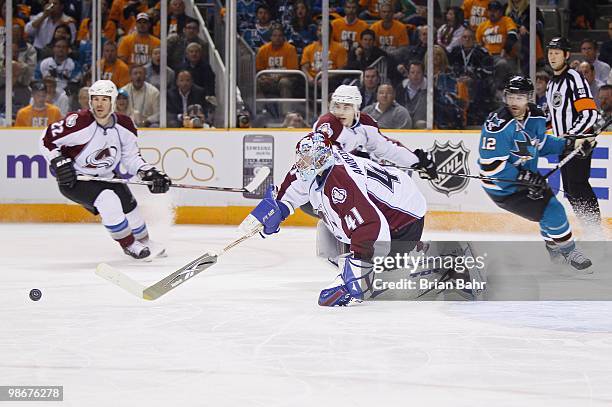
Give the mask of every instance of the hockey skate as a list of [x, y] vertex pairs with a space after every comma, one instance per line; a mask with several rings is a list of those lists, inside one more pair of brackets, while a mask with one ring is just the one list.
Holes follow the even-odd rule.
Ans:
[[165, 247], [161, 244], [157, 242], [153, 241], [147, 237], [138, 241], [150, 249], [151, 257], [159, 258], [163, 258], [168, 257]]
[[569, 250], [567, 252], [561, 251], [565, 263], [570, 265], [578, 270], [583, 270], [589, 274], [593, 273], [593, 270], [584, 270], [591, 266], [593, 262], [588, 258], [579, 250], [574, 246]]
[[124, 253], [130, 256], [135, 259], [140, 260], [147, 261], [151, 261], [151, 252], [149, 248], [139, 241], [135, 240], [130, 246], [124, 247]]
[[553, 264], [562, 264], [566, 261], [556, 244], [550, 244], [546, 241], [545, 245], [549, 255], [550, 259]]

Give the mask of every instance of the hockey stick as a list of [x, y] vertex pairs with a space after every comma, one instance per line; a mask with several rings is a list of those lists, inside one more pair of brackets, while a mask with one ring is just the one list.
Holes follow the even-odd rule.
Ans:
[[157, 282], [147, 287], [132, 279], [122, 272], [104, 263], [98, 265], [95, 273], [99, 276], [138, 297], [147, 300], [155, 300], [177, 287], [181, 284], [217, 263], [218, 257], [262, 230], [264, 226], [261, 226], [233, 241], [228, 244], [219, 252], [215, 254], [206, 253]]
[[[267, 178], [271, 171], [269, 167], [261, 167], [250, 183], [241, 188], [206, 186], [183, 184], [178, 184], [172, 183], [171, 187], [178, 188], [227, 192], [246, 192], [251, 193], [255, 191], [264, 181]], [[126, 184], [133, 185], [151, 185], [152, 181], [129, 180], [120, 178], [103, 178], [86, 175], [77, 175], [77, 181], [95, 181]]]

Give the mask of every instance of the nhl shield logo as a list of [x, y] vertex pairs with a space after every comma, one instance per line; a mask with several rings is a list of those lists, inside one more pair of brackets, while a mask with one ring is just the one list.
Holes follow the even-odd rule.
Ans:
[[[457, 145], [452, 144], [448, 141], [440, 145], [436, 140], [431, 152], [434, 161], [437, 165], [438, 171], [445, 173], [460, 174], [469, 175], [469, 170], [467, 162], [469, 151], [461, 142]], [[458, 193], [467, 187], [469, 179], [465, 177], [460, 177], [449, 175], [444, 175], [440, 174], [437, 180], [429, 180], [430, 184], [435, 190], [448, 196], [454, 193]]]

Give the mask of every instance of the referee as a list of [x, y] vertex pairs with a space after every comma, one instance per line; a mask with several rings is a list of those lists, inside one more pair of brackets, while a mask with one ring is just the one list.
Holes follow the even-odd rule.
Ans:
[[[558, 137], [593, 133], [593, 126], [597, 123], [599, 116], [589, 85], [583, 76], [575, 70], [569, 68], [568, 61], [570, 54], [570, 43], [566, 38], [556, 37], [551, 40], [547, 47], [548, 61], [554, 72], [554, 76], [547, 84], [546, 96], [549, 109], [549, 115], [554, 135]], [[561, 168], [563, 187], [576, 215], [583, 223], [593, 225], [600, 225], [601, 217], [598, 201], [589, 182], [592, 152], [586, 156], [577, 156]]]

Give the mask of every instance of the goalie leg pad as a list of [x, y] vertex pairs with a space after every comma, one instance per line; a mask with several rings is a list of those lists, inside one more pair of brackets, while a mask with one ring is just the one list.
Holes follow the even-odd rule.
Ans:
[[316, 239], [316, 256], [327, 259], [334, 264], [338, 265], [338, 257], [341, 255], [349, 252], [349, 245], [338, 240], [329, 230], [323, 221], [319, 220], [317, 224]]

